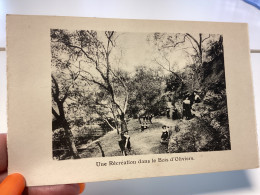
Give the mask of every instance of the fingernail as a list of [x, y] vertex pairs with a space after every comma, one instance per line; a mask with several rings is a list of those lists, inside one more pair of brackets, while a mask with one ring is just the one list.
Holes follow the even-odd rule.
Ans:
[[80, 191], [79, 194], [80, 194], [84, 191], [85, 187], [85, 183], [78, 183], [79, 187], [80, 187]]

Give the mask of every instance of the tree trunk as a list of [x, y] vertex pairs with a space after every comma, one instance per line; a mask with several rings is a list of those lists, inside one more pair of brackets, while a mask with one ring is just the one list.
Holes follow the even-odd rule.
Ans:
[[122, 121], [121, 122], [121, 132], [128, 131], [127, 126], [125, 119]]
[[120, 134], [119, 129], [118, 121], [113, 108], [112, 106], [111, 110], [115, 123], [116, 128], [118, 136]]
[[66, 99], [68, 95], [68, 93], [64, 94], [63, 98], [60, 100], [59, 96], [60, 92], [59, 86], [54, 76], [52, 74], [52, 80], [54, 84], [54, 89], [52, 89], [52, 96], [57, 105], [59, 111], [59, 115], [52, 107], [52, 112], [58, 121], [60, 121], [61, 125], [64, 129], [68, 147], [69, 147], [69, 153], [71, 157], [72, 155], [74, 159], [79, 159], [80, 157], [76, 148], [73, 136], [69, 127], [69, 125], [65, 117], [64, 107], [63, 104]]
[[65, 133], [69, 149], [69, 152], [71, 156], [73, 156], [74, 159], [79, 159], [80, 157], [78, 153], [77, 148], [76, 148], [73, 136], [69, 128], [69, 124], [67, 122], [65, 118], [63, 121], [63, 126]]
[[95, 143], [97, 144], [100, 149], [102, 156], [103, 157], [105, 157], [105, 154], [100, 143], [100, 142]]
[[125, 115], [123, 112], [120, 116], [120, 121], [121, 133], [127, 131], [128, 131], [127, 126], [127, 124], [125, 119]]
[[[105, 122], [106, 122], [108, 126], [112, 129], [112, 131], [116, 129], [116, 127], [113, 127], [107, 119], [103, 119], [104, 121]], [[106, 130], [106, 132], [107, 132], [107, 131]]]

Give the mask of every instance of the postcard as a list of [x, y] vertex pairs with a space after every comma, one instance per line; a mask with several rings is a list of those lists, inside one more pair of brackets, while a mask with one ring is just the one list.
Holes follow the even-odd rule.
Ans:
[[20, 172], [25, 176], [28, 186], [46, 185], [163, 176], [201, 173], [255, 168], [259, 166], [254, 103], [249, 51], [248, 26], [244, 23], [230, 23], [112, 19], [42, 16], [7, 15], [7, 59], [8, 93], [8, 147], [9, 173]]

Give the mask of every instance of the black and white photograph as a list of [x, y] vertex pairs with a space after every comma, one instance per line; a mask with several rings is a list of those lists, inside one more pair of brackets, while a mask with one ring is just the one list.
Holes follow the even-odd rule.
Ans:
[[52, 120], [52, 160], [60, 160], [122, 156], [199, 152], [207, 152], [231, 150], [225, 75], [224, 52], [223, 40], [226, 38], [221, 34], [197, 33], [181, 33], [157, 32], [151, 33], [108, 31], [57, 29], [50, 29], [51, 72]]

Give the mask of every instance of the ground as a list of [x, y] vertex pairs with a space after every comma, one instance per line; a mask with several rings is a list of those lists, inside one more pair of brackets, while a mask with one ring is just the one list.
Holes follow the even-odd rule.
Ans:
[[[172, 127], [173, 127], [177, 124], [178, 120], [172, 120], [165, 117], [160, 117], [158, 118], [154, 118], [153, 123], [149, 125], [148, 129], [141, 132], [140, 125], [137, 119], [133, 119], [129, 121], [128, 126], [130, 138], [131, 146], [132, 150], [127, 155], [139, 155], [152, 154], [156, 154], [167, 153], [167, 146], [160, 143], [162, 130], [162, 125], [166, 125]], [[119, 147], [118, 142], [120, 138], [116, 131], [111, 131], [105, 135], [95, 142], [87, 145], [82, 145], [80, 151], [79, 150], [81, 158], [92, 157], [100, 157], [102, 156], [100, 148], [97, 146], [96, 142], [98, 141], [102, 147], [106, 157], [111, 156], [120, 156], [122, 155]]]

